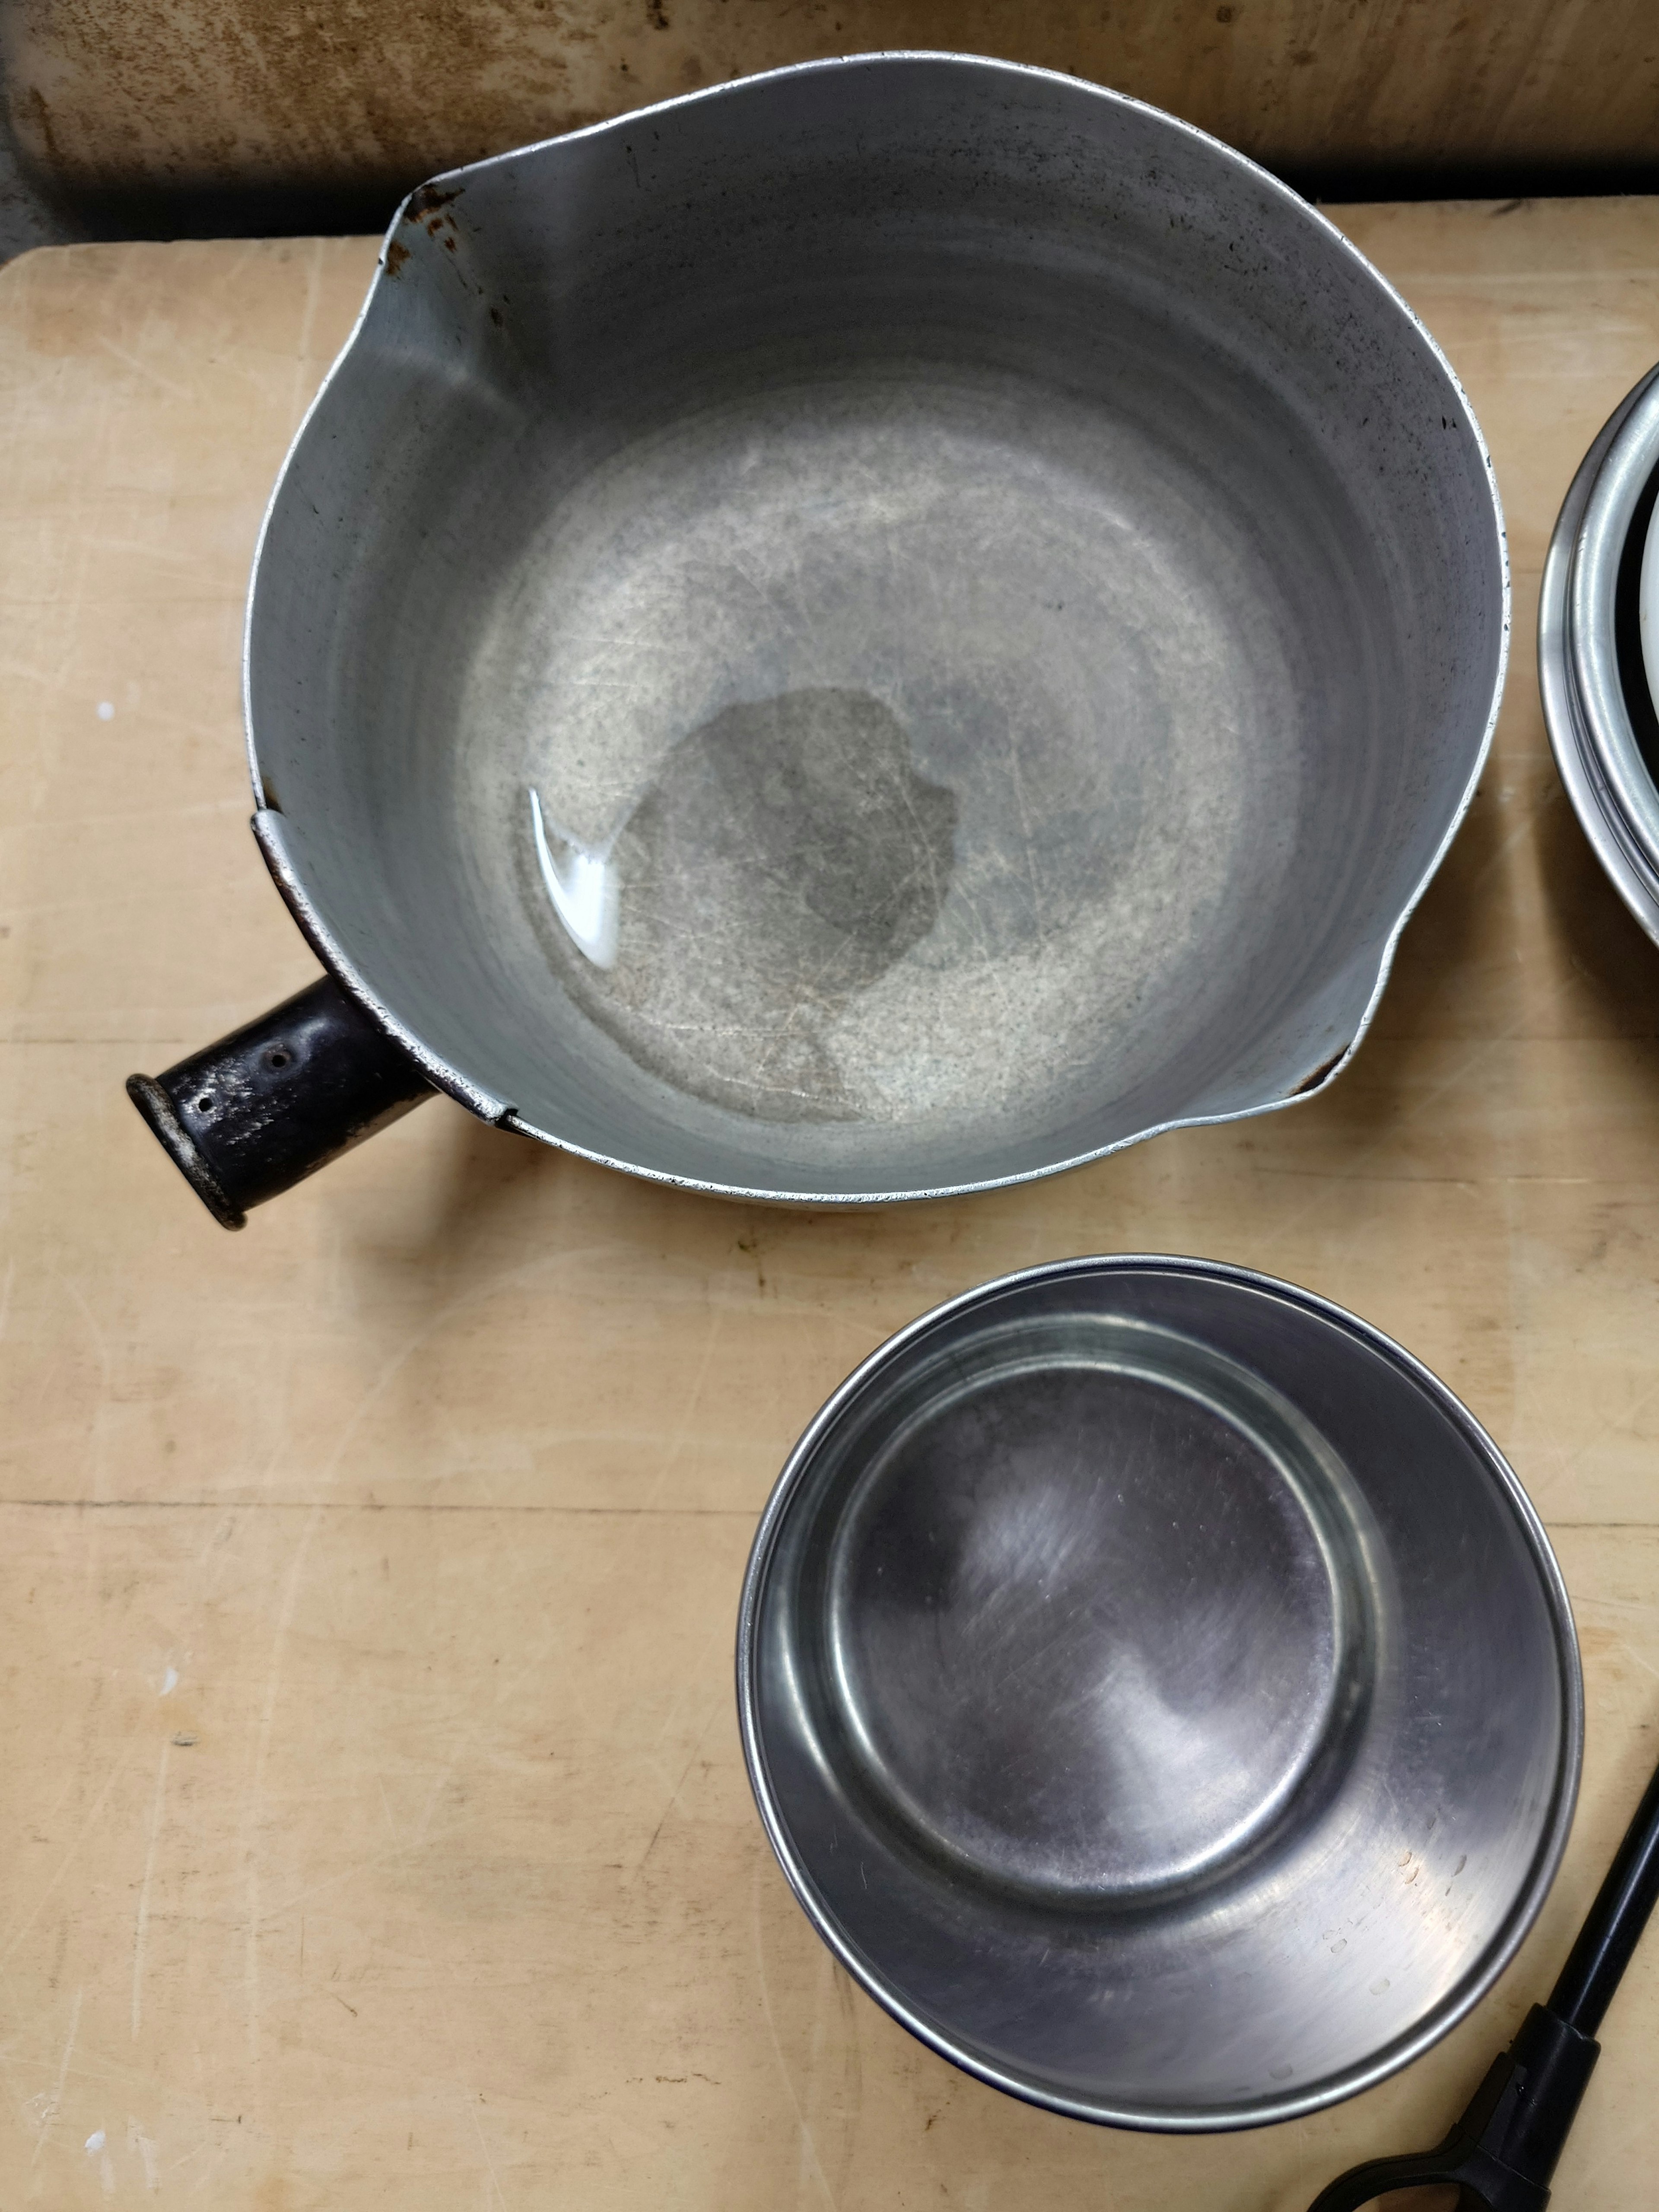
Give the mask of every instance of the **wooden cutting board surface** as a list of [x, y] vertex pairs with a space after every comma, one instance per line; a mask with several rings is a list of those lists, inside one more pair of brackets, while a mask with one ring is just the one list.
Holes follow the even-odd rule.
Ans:
[[[1235, 1127], [1178, 1133], [1060, 1180], [956, 1204], [826, 1216], [741, 1208], [646, 1186], [491, 1131], [439, 1100], [227, 1237], [191, 1199], [121, 1095], [127, 1072], [162, 1066], [314, 974], [248, 837], [238, 694], [240, 604], [259, 513], [289, 434], [362, 301], [375, 247], [361, 240], [86, 246], [33, 253], [0, 275], [0, 1104], [6, 1208], [0, 1285], [0, 2207], [200, 2206], [222, 2212], [660, 2211], [1295, 2212], [1346, 2162], [1436, 2139], [1554, 1970], [1659, 1749], [1659, 959], [1601, 878], [1555, 780], [1536, 699], [1531, 639], [1546, 538], [1576, 463], [1613, 404], [1659, 355], [1659, 202], [1352, 207], [1339, 218], [1421, 311], [1462, 375], [1496, 455], [1516, 558], [1516, 648], [1498, 744], [1473, 814], [1407, 934], [1376, 1025], [1350, 1074], [1305, 1108]], [[1310, 1285], [1392, 1332], [1461, 1393], [1510, 1455], [1551, 1528], [1582, 1632], [1589, 1710], [1583, 1797], [1565, 1867], [1534, 1934], [1496, 1993], [1435, 2052], [1382, 2089], [1302, 2124], [1185, 2142], [1097, 2130], [1026, 2108], [960, 2075], [892, 2025], [830, 1960], [769, 1858], [744, 1781], [731, 1685], [734, 1601], [754, 1520], [790, 1443], [842, 1373], [895, 1328], [941, 1298], [1018, 1265], [1106, 1249], [1176, 1250], [1246, 1262]], [[1650, 2203], [1659, 2161], [1659, 1929], [1608, 2014], [1604, 2057], [1557, 2180], [1563, 2209]]]

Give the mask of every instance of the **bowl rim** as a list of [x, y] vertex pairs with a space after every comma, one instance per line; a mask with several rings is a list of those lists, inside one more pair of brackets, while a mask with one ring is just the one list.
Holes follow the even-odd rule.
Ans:
[[[971, 1288], [918, 1316], [869, 1353], [825, 1401], [788, 1455], [761, 1516], [744, 1571], [739, 1603], [736, 1652], [737, 1703], [744, 1764], [763, 1827], [798, 1903], [817, 1934], [868, 1995], [924, 2045], [977, 2079], [1029, 2104], [1079, 2119], [1150, 2133], [1196, 2134], [1249, 2129], [1306, 2116], [1379, 2084], [1432, 2047], [1486, 1995], [1529, 1934], [1559, 1869], [1576, 1810], [1583, 1746], [1583, 1692], [1579, 1645], [1566, 1585], [1540, 1517], [1514, 1471], [1487, 1431], [1444, 1382], [1386, 1333], [1315, 1291], [1242, 1265], [1177, 1254], [1084, 1255], [1012, 1272]], [[779, 1536], [819, 1445], [849, 1404], [880, 1371], [904, 1359], [921, 1340], [957, 1316], [1025, 1285], [1149, 1271], [1194, 1278], [1273, 1297], [1302, 1316], [1333, 1324], [1380, 1356], [1427, 1396], [1484, 1462], [1517, 1522], [1542, 1584], [1561, 1677], [1562, 1715], [1553, 1806], [1528, 1870], [1493, 1942], [1451, 1994], [1411, 2030], [1368, 2057], [1304, 2090], [1244, 2105], [1212, 2105], [1182, 2110], [1069, 2097], [987, 2061], [955, 2040], [941, 2025], [910, 2008], [823, 1906], [789, 1833], [767, 1763], [757, 1681], [758, 1620]]]

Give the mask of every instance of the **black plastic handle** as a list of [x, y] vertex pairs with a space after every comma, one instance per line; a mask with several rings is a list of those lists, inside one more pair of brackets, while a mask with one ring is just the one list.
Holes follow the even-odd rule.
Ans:
[[1549, 1999], [1550, 2008], [1588, 2035], [1594, 2036], [1659, 1897], [1659, 1771], [1655, 1771]]
[[1494, 2062], [1472, 2101], [1443, 2142], [1432, 2151], [1373, 2160], [1335, 2179], [1316, 2199], [1310, 2212], [1352, 2212], [1389, 2192], [1437, 2183], [1457, 2185], [1459, 2212], [1544, 2212], [1550, 2181], [1601, 2049], [1594, 2035], [1659, 1897], [1659, 1772], [1655, 1772], [1547, 2004], [1533, 2006], [1512, 2045]]
[[433, 1085], [410, 1056], [334, 980], [327, 975], [259, 1018], [155, 1078], [136, 1073], [127, 1080], [127, 1093], [216, 1219], [228, 1229], [241, 1229], [248, 1209], [281, 1194], [432, 1093]]
[[1544, 2005], [1530, 2009], [1513, 2044], [1493, 2062], [1471, 2102], [1443, 2143], [1431, 2151], [1373, 2160], [1337, 2178], [1315, 2200], [1310, 2212], [1351, 2212], [1395, 2191], [1436, 2185], [1456, 2185], [1460, 2212], [1543, 2212], [1551, 2194], [1549, 2184], [1601, 2047]]

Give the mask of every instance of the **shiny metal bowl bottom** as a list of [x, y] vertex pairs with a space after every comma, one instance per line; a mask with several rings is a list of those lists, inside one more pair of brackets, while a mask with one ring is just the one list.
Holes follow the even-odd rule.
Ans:
[[926, 2042], [992, 2084], [1077, 2117], [1176, 2130], [1241, 2126], [1306, 2112], [1376, 2081], [1439, 2037], [1489, 1986], [1528, 1928], [1556, 1868], [1574, 1803], [1583, 1724], [1577, 1646], [1564, 1586], [1536, 1515], [1496, 1448], [1446, 1389], [1385, 1337], [1310, 1294], [1245, 1271], [1188, 1259], [1118, 1258], [1071, 1261], [996, 1282], [922, 1318], [866, 1361], [821, 1412], [786, 1467], [759, 1528], [743, 1593], [738, 1672], [745, 1757], [768, 1834], [811, 1921], [868, 1991]]

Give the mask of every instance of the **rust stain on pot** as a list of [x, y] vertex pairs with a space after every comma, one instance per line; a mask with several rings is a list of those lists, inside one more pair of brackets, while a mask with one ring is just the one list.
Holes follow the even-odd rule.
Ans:
[[1305, 1096], [1322, 1085], [1336, 1068], [1349, 1048], [1345, 1045], [1332, 1054], [1286, 1095], [1292, 1099]]
[[399, 240], [394, 239], [386, 246], [385, 256], [385, 266], [387, 276], [396, 278], [410, 255], [410, 248]]

